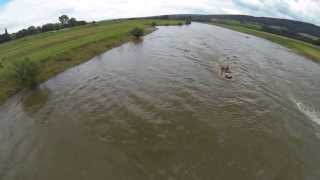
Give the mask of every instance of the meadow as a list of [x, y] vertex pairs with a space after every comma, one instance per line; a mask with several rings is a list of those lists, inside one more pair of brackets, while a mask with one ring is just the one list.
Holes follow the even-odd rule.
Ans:
[[37, 82], [41, 83], [69, 68], [84, 62], [99, 54], [104, 52], [112, 48], [120, 45], [133, 39], [129, 32], [136, 27], [141, 28], [147, 33], [151, 32], [155, 30], [154, 23], [158, 26], [165, 25], [181, 25], [182, 21], [169, 20], [151, 19], [134, 19], [132, 20], [121, 20], [103, 21], [61, 30], [57, 31], [48, 32], [30, 36], [0, 44], [0, 102], [3, 102], [7, 98], [15, 94], [26, 87], [23, 84], [19, 83], [15, 78], [13, 69], [14, 63], [27, 58], [39, 67], [39, 74], [37, 77]]

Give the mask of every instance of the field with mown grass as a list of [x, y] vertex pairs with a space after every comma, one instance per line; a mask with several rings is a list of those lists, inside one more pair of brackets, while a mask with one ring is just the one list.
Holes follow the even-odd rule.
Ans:
[[299, 54], [318, 62], [320, 62], [320, 48], [313, 45], [309, 43], [298, 40], [293, 39], [278, 35], [258, 30], [257, 28], [251, 28], [237, 24], [223, 23], [211, 23], [211, 24], [219, 26], [233, 30], [249, 34], [266, 39], [279, 44], [293, 50], [294, 51]]
[[0, 44], [0, 103], [24, 88], [24, 86], [15, 79], [13, 67], [15, 62], [20, 61], [27, 58], [39, 67], [40, 71], [36, 81], [42, 82], [69, 68], [84, 62], [97, 55], [106, 51], [107, 50], [129, 41], [133, 38], [130, 34], [131, 30], [136, 27], [144, 29], [145, 33], [152, 32], [155, 28], [151, 26], [154, 21], [158, 26], [165, 25], [177, 25], [183, 23], [183, 21], [167, 20], [138, 19], [134, 20], [122, 20], [104, 21], [54, 32], [47, 32]]

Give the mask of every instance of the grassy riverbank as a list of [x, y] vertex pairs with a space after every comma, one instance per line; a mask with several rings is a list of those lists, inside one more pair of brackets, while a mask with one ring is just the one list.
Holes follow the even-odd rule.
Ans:
[[258, 30], [258, 28], [251, 28], [244, 26], [240, 25], [236, 25], [217, 23], [213, 23], [211, 24], [227, 28], [233, 30], [249, 34], [263, 38], [279, 44], [293, 50], [297, 53], [309, 58], [318, 62], [320, 62], [320, 48], [316, 47], [312, 44], [297, 40], [277, 35], [265, 32]]
[[95, 56], [121, 44], [132, 40], [132, 37], [129, 32], [134, 28], [137, 27], [144, 29], [146, 33], [153, 31], [154, 29], [151, 25], [153, 21], [158, 25], [177, 25], [183, 21], [163, 20], [149, 20], [128, 20], [106, 21], [86, 25], [62, 30], [55, 32], [49, 32], [27, 37], [2, 44], [0, 44], [0, 103], [10, 96], [13, 95], [25, 87], [15, 79], [13, 73], [13, 66], [14, 62], [27, 58], [39, 67], [40, 73], [37, 78], [40, 83], [67, 69], [90, 59]]

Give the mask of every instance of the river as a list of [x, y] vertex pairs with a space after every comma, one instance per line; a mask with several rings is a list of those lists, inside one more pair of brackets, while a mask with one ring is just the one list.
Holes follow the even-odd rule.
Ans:
[[[252, 36], [210, 25], [194, 23], [190, 26], [172, 27], [161, 27], [155, 32], [145, 37], [143, 41], [128, 43], [100, 55], [85, 63], [70, 69], [42, 84], [36, 89], [23, 91], [10, 99], [0, 106], [0, 180], [94, 180], [115, 179], [158, 180], [191, 179], [210, 180], [214, 179], [261, 180], [320, 180], [320, 65], [274, 43]], [[234, 77], [231, 81], [219, 77], [219, 66], [229, 64]]]

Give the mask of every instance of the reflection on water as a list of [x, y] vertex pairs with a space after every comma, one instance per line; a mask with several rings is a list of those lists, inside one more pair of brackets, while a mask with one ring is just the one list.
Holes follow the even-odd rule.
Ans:
[[34, 89], [32, 89], [30, 93], [24, 97], [22, 104], [22, 107], [25, 112], [29, 114], [31, 114], [35, 113], [43, 107], [46, 103], [48, 99], [49, 95], [50, 89], [49, 89], [45, 87], [38, 87]]
[[[320, 125], [315, 123], [319, 120], [320, 92], [320, 65], [291, 53], [286, 49], [261, 39], [209, 25], [195, 23], [191, 26], [173, 27], [162, 27], [139, 43], [129, 43], [99, 56], [86, 63], [71, 69], [50, 80], [34, 91], [22, 92], [0, 107], [0, 179], [48, 180], [115, 179], [192, 179], [283, 180], [316, 180], [320, 178], [319, 164], [320, 160]], [[234, 79], [227, 81], [220, 77], [220, 65], [230, 65]]]
[[142, 41], [145, 39], [141, 38], [136, 38], [138, 39], [134, 39], [132, 42], [137, 45], [138, 45], [144, 42]]

